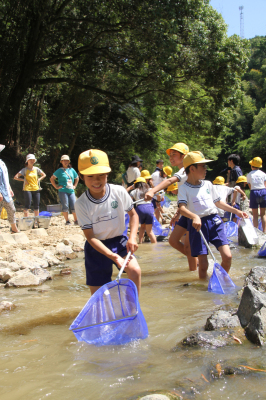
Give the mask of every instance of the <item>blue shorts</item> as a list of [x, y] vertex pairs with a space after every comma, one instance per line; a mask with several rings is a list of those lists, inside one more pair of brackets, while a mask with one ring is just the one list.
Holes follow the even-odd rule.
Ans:
[[157, 207], [157, 203], [161, 203], [159, 202], [157, 202], [154, 198], [152, 200], [152, 204], [155, 210]]
[[186, 229], [186, 231], [188, 227], [188, 223], [189, 219], [186, 217], [182, 215], [178, 221], [177, 221], [175, 225], [181, 226], [181, 227]]
[[[232, 213], [232, 216], [230, 212], [226, 211], [224, 215], [224, 219], [225, 217], [229, 222], [229, 220], [233, 220], [235, 218], [239, 218], [236, 214]], [[240, 210], [240, 205], [236, 203], [234, 203], [236, 204], [232, 207], [238, 210]], [[230, 205], [231, 205], [231, 203], [227, 203]]]
[[[86, 282], [87, 285], [92, 286], [101, 286], [111, 281], [111, 278], [113, 270], [112, 267], [113, 261], [104, 255], [95, 250], [89, 243], [90, 242], [86, 241], [84, 249], [85, 255]], [[124, 235], [100, 241], [113, 252], [121, 256], [121, 257], [125, 257], [127, 253], [126, 245], [128, 238]]]
[[149, 204], [141, 204], [137, 205], [136, 211], [139, 217], [139, 220], [140, 224], [152, 224], [153, 222], [154, 212], [154, 208], [152, 203], [147, 203]]
[[[202, 225], [201, 230], [205, 238], [208, 243], [212, 243], [217, 249], [223, 245], [228, 245], [228, 241], [225, 233], [224, 224], [220, 216], [213, 214], [208, 216], [201, 218]], [[188, 228], [189, 234], [189, 238], [191, 250], [191, 254], [194, 258], [200, 255], [208, 254], [207, 248], [203, 240], [200, 235], [192, 225], [192, 221], [193, 220], [189, 219]]]
[[266, 208], [266, 189], [260, 189], [258, 190], [251, 190], [250, 193], [250, 208], [253, 209], [258, 209], [258, 206], [260, 206], [260, 208]]

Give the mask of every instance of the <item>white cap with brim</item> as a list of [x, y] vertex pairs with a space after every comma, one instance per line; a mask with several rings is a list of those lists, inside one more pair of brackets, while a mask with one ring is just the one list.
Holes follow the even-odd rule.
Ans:
[[5, 145], [0, 144], [0, 153], [5, 147]]
[[36, 156], [35, 158], [34, 154], [28, 154], [26, 157], [26, 162], [29, 160], [34, 159], [32, 160], [36, 160]]

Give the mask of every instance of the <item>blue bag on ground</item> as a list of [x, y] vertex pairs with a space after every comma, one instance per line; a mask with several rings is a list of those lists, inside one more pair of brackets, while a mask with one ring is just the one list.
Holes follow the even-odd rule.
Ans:
[[133, 281], [126, 279], [120, 279], [119, 282], [115, 281], [110, 282], [98, 289], [88, 301], [82, 310], [73, 322], [69, 329], [73, 331], [78, 341], [84, 341], [89, 344], [93, 344], [98, 346], [107, 345], [121, 345], [137, 339], [145, 339], [148, 335], [148, 328], [143, 314], [139, 305], [137, 289]]
[[152, 228], [153, 233], [157, 236], [168, 236], [169, 232], [170, 232], [170, 228], [163, 228], [163, 227], [156, 218], [157, 217], [153, 217], [153, 221]]
[[163, 206], [167, 208], [169, 208], [170, 204], [171, 204], [171, 200], [165, 195], [164, 194], [164, 199], [165, 200], [161, 201], [161, 206]]
[[226, 237], [238, 236], [238, 227], [236, 223], [232, 221], [229, 221], [225, 223], [225, 231]]
[[262, 246], [258, 252], [258, 256], [261, 257], [266, 257], [266, 241]]
[[219, 294], [227, 294], [233, 291], [236, 287], [232, 280], [228, 274], [222, 267], [222, 266], [217, 263], [214, 263], [213, 273], [209, 281], [208, 287], [208, 291], [211, 292]]
[[51, 217], [52, 215], [53, 214], [47, 211], [41, 211], [39, 214], [39, 216], [44, 216]]

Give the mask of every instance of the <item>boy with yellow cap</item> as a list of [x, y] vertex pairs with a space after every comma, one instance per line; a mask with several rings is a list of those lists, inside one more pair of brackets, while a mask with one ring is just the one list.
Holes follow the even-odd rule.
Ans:
[[178, 202], [181, 214], [189, 218], [188, 230], [191, 249], [191, 253], [193, 257], [198, 257], [199, 263], [199, 278], [203, 279], [207, 277], [208, 261], [207, 257], [208, 251], [199, 233], [200, 228], [208, 243], [214, 244], [221, 254], [222, 260], [221, 266], [229, 273], [232, 257], [224, 229], [221, 217], [219, 217], [217, 207], [230, 212], [235, 212], [241, 218], [248, 218], [247, 214], [233, 208], [221, 200], [216, 188], [210, 181], [205, 181], [206, 171], [206, 164], [213, 160], [207, 160], [201, 152], [195, 151], [187, 154], [184, 158], [183, 163], [187, 176], [187, 180], [179, 189]]
[[[169, 178], [165, 180], [155, 187], [147, 192], [145, 196], [145, 200], [150, 200], [153, 195], [157, 192], [168, 187], [173, 184], [178, 182], [178, 188], [187, 180], [187, 176], [184, 169], [183, 164], [183, 160], [185, 156], [189, 151], [189, 147], [185, 143], [180, 142], [175, 144], [170, 148], [167, 149], [166, 152], [169, 157], [170, 162], [172, 166], [177, 166], [179, 169], [179, 171]], [[183, 254], [187, 256], [189, 265], [190, 272], [197, 269], [197, 260], [193, 257], [191, 257], [191, 253], [189, 241], [189, 235], [187, 229], [188, 218], [182, 216], [180, 217], [179, 209], [170, 223], [175, 224], [174, 230], [173, 230], [169, 239], [169, 244], [174, 248], [179, 251]], [[181, 238], [186, 234], [184, 243], [181, 242]]]
[[[127, 192], [122, 186], [109, 184], [107, 182], [108, 173], [111, 171], [107, 154], [102, 151], [93, 149], [81, 153], [78, 160], [78, 165], [79, 175], [89, 189], [81, 195], [75, 204], [75, 209], [79, 223], [87, 240], [84, 247], [85, 254], [86, 284], [90, 286], [91, 295], [102, 286], [111, 281], [112, 271], [112, 263], [116, 264], [118, 268], [121, 268], [125, 257], [128, 251], [135, 252], [138, 247], [136, 240], [139, 221], [138, 216], [133, 207], [131, 198]], [[141, 272], [136, 258], [132, 256], [126, 268], [127, 275], [136, 285], [139, 293], [141, 284]], [[125, 211], [129, 214], [130, 220], [130, 233], [129, 238], [123, 235], [125, 228]]]
[[266, 174], [259, 169], [262, 168], [262, 159], [259, 157], [255, 157], [249, 162], [252, 171], [247, 175], [247, 182], [251, 190], [250, 193], [250, 208], [252, 209], [253, 217], [253, 223], [254, 227], [258, 228], [258, 208], [260, 205], [260, 215], [262, 223], [263, 232], [266, 233], [266, 217], [265, 213], [266, 203]]

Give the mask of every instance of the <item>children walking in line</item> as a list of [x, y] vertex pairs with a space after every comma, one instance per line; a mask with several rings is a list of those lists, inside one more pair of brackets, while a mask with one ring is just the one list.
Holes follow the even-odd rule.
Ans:
[[203, 279], [207, 277], [208, 261], [207, 257], [208, 251], [200, 235], [199, 230], [201, 229], [203, 234], [208, 242], [213, 243], [220, 253], [222, 258], [222, 266], [228, 273], [231, 265], [231, 253], [225, 233], [222, 220], [218, 213], [217, 207], [230, 212], [235, 212], [241, 218], [248, 218], [247, 214], [233, 208], [221, 200], [216, 187], [209, 181], [205, 181], [206, 171], [206, 164], [213, 160], [207, 160], [201, 152], [195, 151], [187, 154], [184, 158], [183, 163], [187, 176], [187, 180], [179, 189], [178, 202], [181, 214], [190, 219], [188, 224], [191, 253], [193, 257], [198, 257], [199, 263], [199, 278]]
[[[162, 182], [146, 193], [145, 198], [146, 201], [151, 199], [154, 195], [154, 193], [166, 188], [171, 185], [178, 182], [178, 190], [187, 179], [187, 176], [184, 169], [183, 164], [183, 160], [185, 156], [189, 151], [189, 149], [187, 145], [181, 142], [175, 144], [170, 148], [166, 150], [170, 160], [171, 165], [179, 167], [179, 171], [173, 175], [173, 177], [167, 179]], [[187, 256], [190, 271], [193, 271], [197, 269], [197, 259], [191, 256], [191, 253], [189, 241], [189, 234], [187, 230], [188, 219], [182, 215], [180, 218], [180, 213], [178, 209], [177, 212], [171, 222], [173, 224], [175, 224], [174, 230], [173, 230], [169, 239], [169, 244], [174, 248], [179, 251], [183, 254]], [[181, 238], [186, 234], [184, 243], [181, 242]]]
[[[81, 153], [78, 160], [78, 168], [80, 177], [84, 182], [88, 190], [82, 194], [75, 204], [75, 209], [79, 223], [87, 240], [85, 244], [85, 254], [86, 284], [90, 286], [91, 295], [102, 286], [111, 281], [112, 271], [112, 263], [116, 264], [119, 269], [122, 267], [124, 259], [128, 251], [135, 252], [138, 247], [136, 240], [139, 222], [138, 216], [133, 207], [131, 198], [125, 189], [121, 186], [107, 183], [108, 174], [111, 170], [107, 154], [99, 150], [92, 149]], [[128, 276], [136, 285], [139, 293], [141, 285], [141, 270], [135, 257], [131, 257], [125, 270]], [[130, 233], [129, 238], [123, 235], [125, 228], [125, 210], [130, 218]]]
[[266, 203], [266, 174], [259, 169], [262, 168], [262, 159], [259, 157], [255, 157], [249, 162], [252, 171], [247, 175], [247, 181], [248, 185], [251, 190], [250, 195], [250, 208], [252, 209], [253, 217], [253, 223], [254, 227], [258, 228], [258, 207], [260, 207], [260, 214], [262, 225], [263, 232], [266, 232], [266, 217], [265, 213]]
[[139, 217], [139, 221], [141, 225], [139, 232], [139, 241], [140, 245], [143, 241], [145, 232], [146, 231], [150, 239], [151, 243], [157, 243], [156, 237], [152, 230], [153, 219], [154, 213], [154, 209], [153, 205], [151, 201], [145, 202], [144, 198], [145, 194], [149, 189], [148, 185], [144, 177], [139, 177], [134, 183], [135, 189], [129, 195], [136, 201], [143, 199], [143, 200], [137, 203], [136, 207], [136, 211]]

